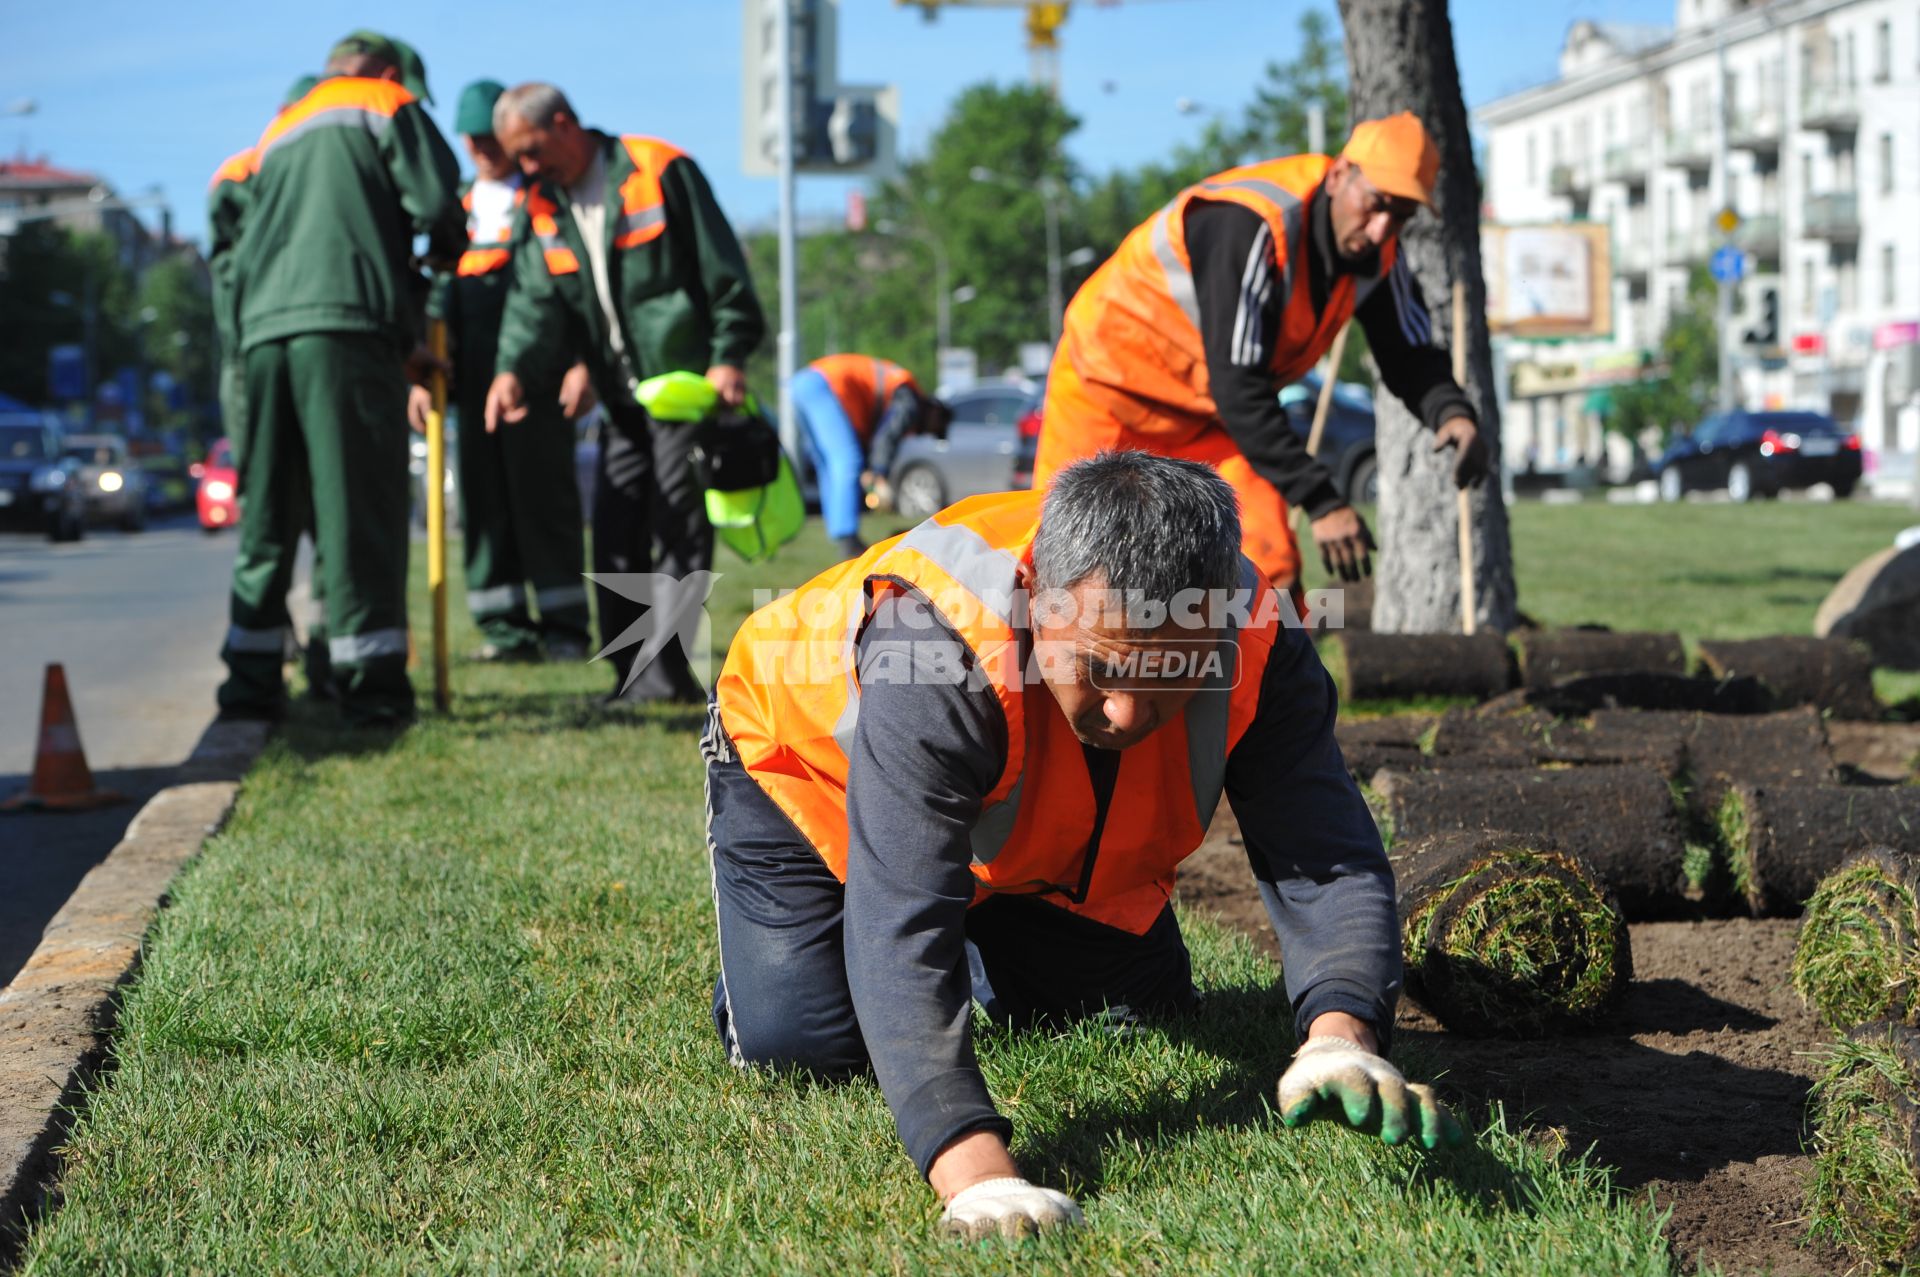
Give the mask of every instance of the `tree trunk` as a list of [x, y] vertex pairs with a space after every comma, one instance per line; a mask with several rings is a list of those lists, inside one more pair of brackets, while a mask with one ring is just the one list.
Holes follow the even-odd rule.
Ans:
[[[1338, 0], [1346, 35], [1353, 118], [1356, 122], [1411, 110], [1424, 122], [1440, 149], [1441, 167], [1432, 210], [1410, 220], [1400, 245], [1426, 297], [1436, 344], [1452, 343], [1452, 281], [1464, 280], [1468, 315], [1466, 388], [1478, 408], [1481, 433], [1496, 466], [1500, 458], [1500, 427], [1487, 325], [1479, 237], [1480, 188], [1459, 80], [1446, 0]], [[1373, 628], [1379, 632], [1444, 633], [1461, 629], [1458, 523], [1451, 452], [1433, 453], [1431, 436], [1408, 408], [1384, 393], [1376, 401], [1380, 503], [1378, 515], [1380, 549]], [[1504, 632], [1514, 625], [1516, 602], [1507, 514], [1498, 484], [1491, 479], [1471, 493], [1476, 625]]]

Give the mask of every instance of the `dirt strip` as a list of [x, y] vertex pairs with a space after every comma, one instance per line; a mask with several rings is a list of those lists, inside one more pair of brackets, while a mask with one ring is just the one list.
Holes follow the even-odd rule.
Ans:
[[47, 927], [38, 948], [0, 996], [0, 1261], [11, 1255], [23, 1217], [38, 1210], [52, 1190], [56, 1167], [51, 1153], [65, 1136], [73, 1107], [104, 1058], [119, 990], [136, 969], [143, 939], [177, 871], [219, 827], [231, 809], [241, 776], [264, 744], [265, 728], [250, 724], [211, 725], [172, 785], [156, 794], [137, 815], [110, 854], [88, 874]]

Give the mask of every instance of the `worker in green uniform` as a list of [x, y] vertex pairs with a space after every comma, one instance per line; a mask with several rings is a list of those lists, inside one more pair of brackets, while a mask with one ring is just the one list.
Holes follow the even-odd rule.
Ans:
[[281, 671], [293, 546], [311, 507], [335, 688], [345, 720], [356, 725], [398, 725], [411, 720], [415, 698], [408, 676], [405, 584], [408, 552], [407, 355], [418, 333], [413, 239], [427, 234], [430, 260], [453, 265], [464, 241], [456, 158], [414, 94], [402, 85], [401, 55], [384, 35], [358, 31], [333, 47], [320, 83], [271, 122], [255, 148], [250, 203], [232, 267], [249, 419], [241, 476], [244, 495], [224, 657], [230, 672], [218, 695], [222, 713], [231, 717], [278, 717], [285, 702]]
[[[605, 575], [656, 572], [679, 580], [711, 567], [714, 537], [689, 454], [701, 423], [651, 421], [634, 397], [640, 381], [671, 372], [703, 374], [727, 404], [738, 407], [746, 397], [744, 366], [766, 330], [741, 247], [700, 169], [686, 153], [660, 139], [587, 130], [560, 89], [535, 81], [508, 90], [495, 105], [495, 136], [533, 182], [526, 201], [529, 234], [517, 246], [486, 414], [488, 428], [525, 422], [533, 384], [551, 381], [568, 360], [568, 332], [578, 332], [595, 391], [608, 412], [600, 446], [593, 504], [593, 554], [603, 644], [626, 634], [646, 609], [607, 585]], [[634, 667], [635, 647], [614, 653], [615, 699], [699, 703], [706, 696], [677, 637], [644, 667]]]
[[[460, 432], [457, 455], [468, 608], [485, 641], [474, 657], [483, 660], [582, 660], [587, 654], [589, 615], [583, 568], [582, 515], [571, 420], [591, 405], [584, 366], [571, 368], [559, 383], [533, 384], [529, 390], [527, 419], [510, 431], [484, 431], [484, 404], [493, 375], [500, 325], [508, 289], [514, 236], [524, 232], [525, 179], [495, 139], [491, 113], [505, 86], [484, 79], [468, 86], [460, 96], [455, 123], [476, 173], [463, 195], [469, 239], [454, 274], [435, 291], [435, 310], [447, 323]], [[421, 417], [423, 392], [415, 391], [414, 416]], [[529, 592], [539, 618], [529, 611]]]

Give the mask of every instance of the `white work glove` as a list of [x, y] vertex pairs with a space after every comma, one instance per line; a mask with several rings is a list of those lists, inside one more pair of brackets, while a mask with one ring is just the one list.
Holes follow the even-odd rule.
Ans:
[[1353, 1129], [1378, 1136], [1389, 1146], [1415, 1140], [1427, 1149], [1464, 1142], [1465, 1132], [1429, 1086], [1409, 1083], [1390, 1062], [1339, 1036], [1312, 1037], [1295, 1052], [1294, 1061], [1279, 1081], [1278, 1098], [1283, 1124], [1292, 1128], [1323, 1117], [1341, 1121]]
[[1061, 1192], [1036, 1186], [1023, 1178], [1009, 1177], [984, 1180], [954, 1194], [939, 1220], [944, 1231], [961, 1240], [978, 1241], [997, 1235], [1012, 1238], [1035, 1234], [1050, 1227], [1083, 1224], [1084, 1216], [1072, 1198]]

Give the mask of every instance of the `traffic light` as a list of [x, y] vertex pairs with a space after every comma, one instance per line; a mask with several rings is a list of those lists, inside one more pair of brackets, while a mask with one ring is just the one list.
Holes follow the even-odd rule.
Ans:
[[1778, 288], [1769, 286], [1760, 290], [1759, 299], [1759, 316], [1754, 326], [1747, 330], [1743, 338], [1746, 344], [1769, 348], [1777, 346], [1780, 340], [1780, 297]]
[[878, 114], [875, 100], [870, 96], [843, 94], [834, 101], [828, 119], [828, 148], [833, 164], [852, 165], [868, 162], [876, 157], [878, 145]]

